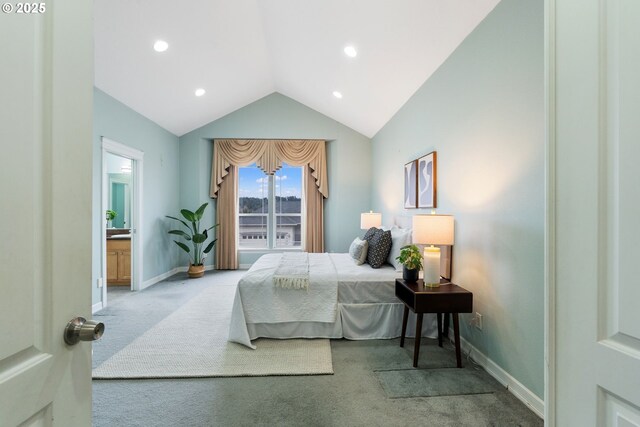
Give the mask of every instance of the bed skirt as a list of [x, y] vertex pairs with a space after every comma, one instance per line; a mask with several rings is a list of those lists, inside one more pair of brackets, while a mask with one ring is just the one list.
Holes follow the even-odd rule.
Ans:
[[[247, 323], [239, 324], [237, 319], [231, 321], [236, 324], [230, 330], [229, 340], [254, 348], [250, 341], [261, 337], [279, 339], [302, 338], [344, 338], [352, 340], [383, 339], [399, 338], [401, 334], [404, 305], [399, 303], [343, 304], [338, 302], [337, 320], [333, 323], [309, 322], [261, 323]], [[437, 338], [437, 324], [435, 314], [425, 314], [423, 320], [422, 337]], [[406, 337], [415, 337], [416, 315], [410, 311], [408, 321]]]

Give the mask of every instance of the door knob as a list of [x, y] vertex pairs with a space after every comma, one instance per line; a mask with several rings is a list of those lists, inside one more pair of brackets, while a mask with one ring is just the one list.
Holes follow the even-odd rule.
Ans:
[[105, 327], [103, 323], [92, 320], [87, 321], [84, 317], [78, 317], [71, 320], [67, 325], [64, 331], [64, 341], [69, 345], [74, 345], [81, 341], [94, 341], [100, 339], [104, 332]]

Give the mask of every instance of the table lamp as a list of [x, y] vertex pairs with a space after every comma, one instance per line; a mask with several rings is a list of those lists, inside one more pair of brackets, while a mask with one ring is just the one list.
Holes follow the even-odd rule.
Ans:
[[431, 214], [429, 215], [417, 215], [413, 216], [412, 226], [413, 230], [413, 243], [429, 245], [424, 247], [424, 277], [423, 275], [424, 284], [429, 287], [438, 287], [440, 283], [440, 248], [433, 245], [453, 245], [454, 241], [454, 217], [450, 215], [441, 215]]
[[372, 227], [376, 227], [377, 228], [381, 226], [381, 213], [375, 213], [371, 211], [368, 213], [361, 213], [361, 229], [367, 230]]

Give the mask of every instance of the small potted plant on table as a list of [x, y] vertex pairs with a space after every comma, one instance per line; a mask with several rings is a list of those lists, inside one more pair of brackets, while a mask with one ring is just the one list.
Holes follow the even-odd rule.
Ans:
[[418, 247], [414, 244], [405, 246], [401, 249], [400, 254], [396, 259], [403, 265], [403, 279], [408, 282], [416, 282], [419, 276], [419, 272], [422, 267], [422, 257]]
[[180, 210], [182, 215], [191, 225], [181, 219], [170, 216], [166, 217], [180, 222], [186, 227], [186, 231], [175, 229], [167, 233], [180, 236], [191, 243], [192, 248], [181, 242], [174, 240], [175, 243], [183, 250], [190, 255], [190, 262], [188, 274], [191, 279], [204, 276], [204, 260], [216, 243], [217, 239], [212, 240], [203, 250], [203, 247], [209, 237], [208, 232], [219, 225], [217, 224], [200, 231], [200, 222], [208, 203], [204, 203], [194, 212], [184, 209]]

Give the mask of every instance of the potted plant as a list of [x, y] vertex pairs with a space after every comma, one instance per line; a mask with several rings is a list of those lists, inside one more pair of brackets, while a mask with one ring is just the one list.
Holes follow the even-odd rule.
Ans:
[[107, 228], [109, 228], [109, 222], [116, 218], [117, 216], [117, 212], [113, 210], [109, 209], [105, 211], [106, 212]]
[[200, 221], [208, 204], [204, 202], [195, 212], [185, 209], [181, 209], [181, 214], [191, 225], [181, 219], [170, 216], [166, 217], [180, 222], [186, 227], [186, 231], [175, 229], [167, 233], [180, 236], [191, 243], [191, 248], [184, 243], [174, 240], [175, 243], [190, 256], [190, 263], [188, 271], [189, 277], [194, 278], [204, 276], [204, 260], [215, 244], [218, 239], [213, 239], [205, 248], [204, 245], [209, 237], [208, 231], [218, 226], [217, 224], [200, 231]]
[[415, 282], [418, 280], [419, 272], [422, 267], [422, 257], [418, 247], [412, 244], [403, 247], [400, 251], [400, 255], [396, 258], [403, 266], [403, 280], [410, 282]]

